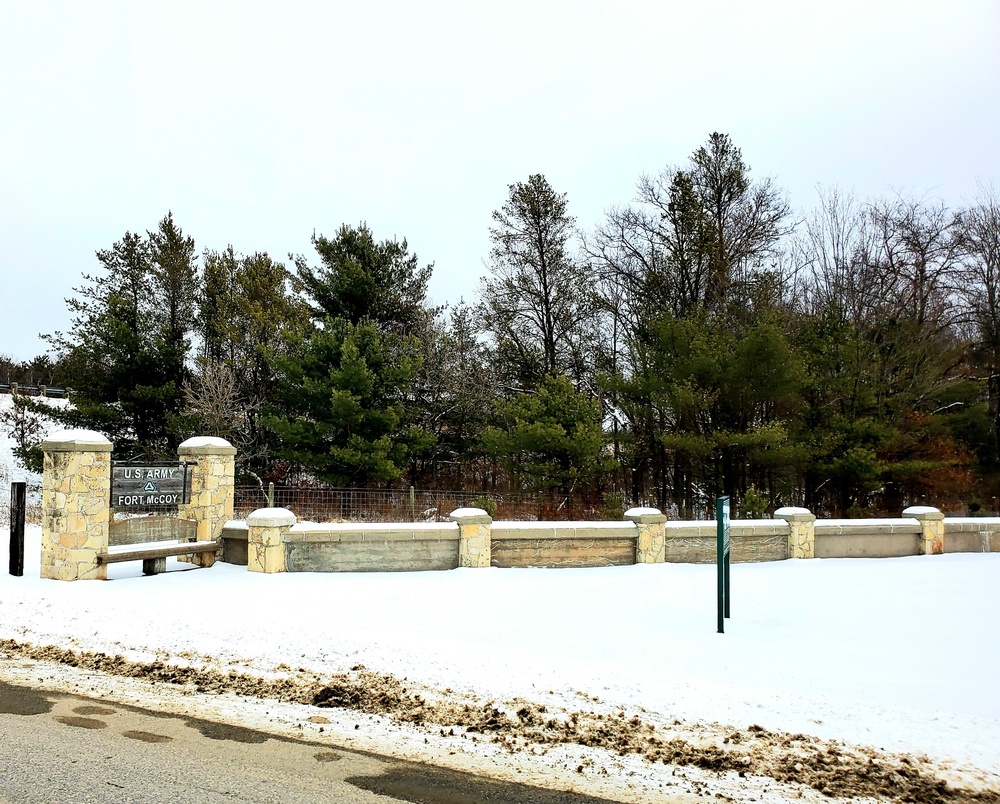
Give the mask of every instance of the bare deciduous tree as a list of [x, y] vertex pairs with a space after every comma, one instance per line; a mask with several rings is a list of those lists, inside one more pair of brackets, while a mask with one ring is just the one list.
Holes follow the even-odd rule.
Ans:
[[199, 361], [199, 371], [195, 382], [185, 381], [183, 386], [188, 412], [195, 418], [197, 433], [225, 438], [231, 441], [239, 441], [233, 436], [245, 429], [247, 417], [245, 406], [240, 404], [235, 372], [226, 362], [204, 358]]

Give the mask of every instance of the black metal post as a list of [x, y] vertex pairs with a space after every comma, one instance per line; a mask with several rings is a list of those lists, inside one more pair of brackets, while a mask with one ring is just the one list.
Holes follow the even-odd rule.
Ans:
[[16, 482], [11, 484], [10, 529], [9, 574], [18, 577], [23, 576], [24, 560], [24, 535], [26, 504], [26, 482]]

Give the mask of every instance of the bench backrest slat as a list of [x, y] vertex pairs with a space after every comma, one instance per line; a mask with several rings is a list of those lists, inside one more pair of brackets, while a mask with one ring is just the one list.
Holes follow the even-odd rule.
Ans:
[[172, 516], [155, 516], [130, 518], [112, 522], [109, 529], [109, 546], [116, 546], [159, 541], [186, 541], [195, 538], [197, 533], [197, 522]]

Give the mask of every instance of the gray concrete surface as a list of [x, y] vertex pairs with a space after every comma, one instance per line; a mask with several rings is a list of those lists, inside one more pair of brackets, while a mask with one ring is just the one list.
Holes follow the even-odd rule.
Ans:
[[433, 804], [472, 804], [478, 802], [541, 804], [611, 804], [603, 799], [486, 779], [473, 775], [297, 740], [283, 739], [250, 729], [60, 693], [44, 692], [0, 682], [0, 804], [33, 804], [37, 802], [176, 804], [183, 802], [231, 802], [301, 804], [332, 802], [359, 804], [400, 801]]

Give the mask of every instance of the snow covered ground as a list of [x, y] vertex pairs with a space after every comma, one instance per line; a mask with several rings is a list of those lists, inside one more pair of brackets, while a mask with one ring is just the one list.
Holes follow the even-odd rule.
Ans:
[[[640, 711], [656, 722], [714, 723], [744, 729], [752, 725], [930, 757], [944, 767], [994, 787], [1000, 780], [1000, 554], [978, 554], [870, 560], [819, 560], [733, 565], [733, 616], [724, 635], [715, 633], [715, 567], [700, 565], [649, 565], [595, 569], [465, 569], [446, 572], [258, 575], [228, 564], [197, 570], [171, 560], [167, 574], [142, 578], [139, 563], [111, 565], [109, 582], [54, 582], [38, 578], [40, 528], [30, 527], [24, 577], [0, 581], [0, 638], [184, 664], [202, 664], [271, 676], [292, 669], [322, 676], [364, 665], [370, 671], [390, 674], [420, 688], [506, 701], [520, 699], [545, 704], [549, 710]], [[392, 723], [384, 723], [383, 738], [391, 742]]]

